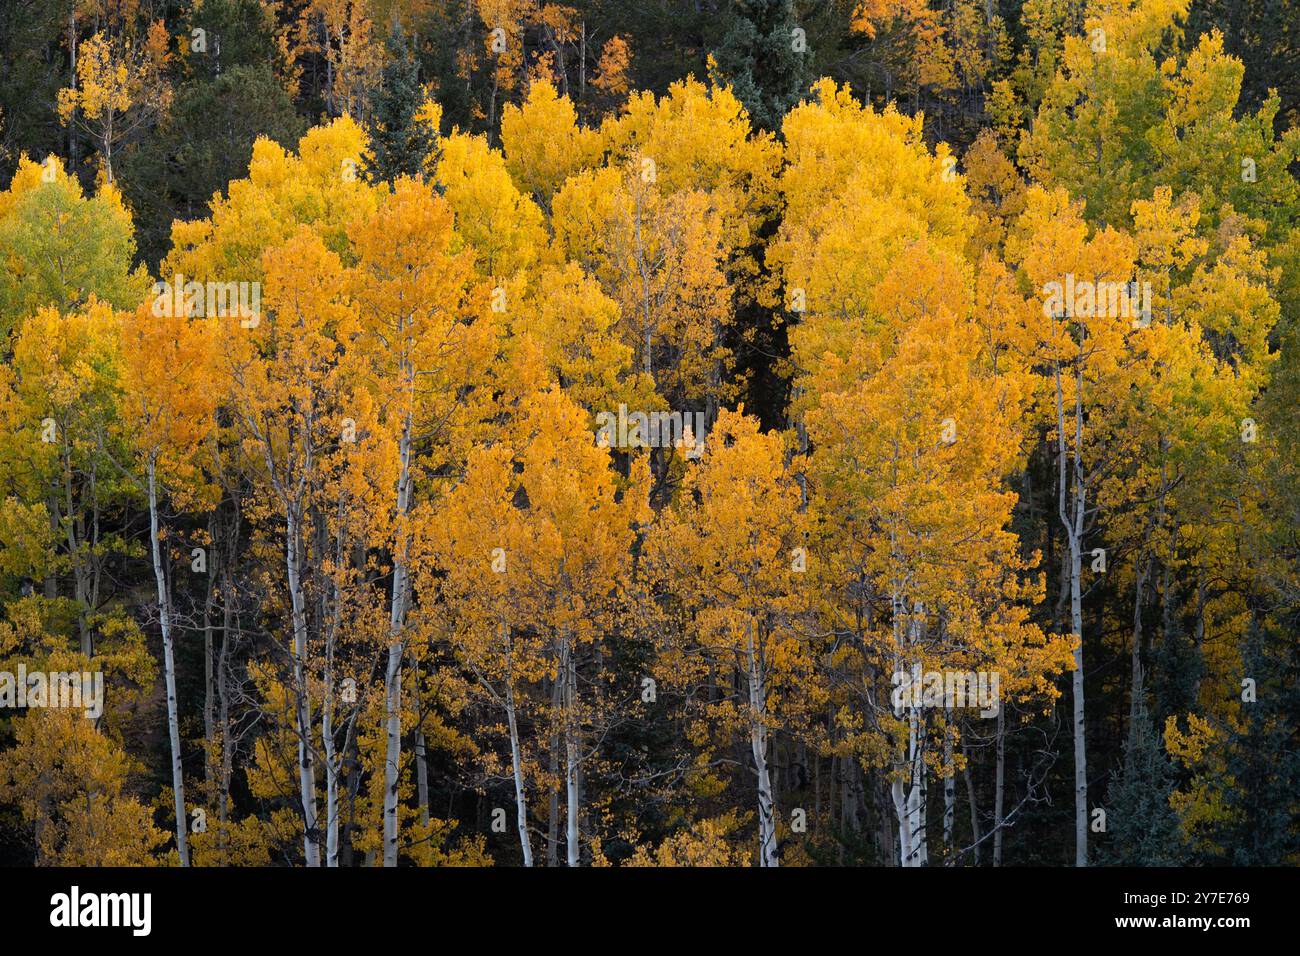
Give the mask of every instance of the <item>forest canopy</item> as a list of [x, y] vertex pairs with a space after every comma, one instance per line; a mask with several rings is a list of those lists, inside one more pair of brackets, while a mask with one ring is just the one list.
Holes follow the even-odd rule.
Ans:
[[1275, 865], [1300, 863], [1300, 15], [1267, 0], [572, 0], [13, 0], [0, 8], [0, 863], [12, 865], [365, 866]]

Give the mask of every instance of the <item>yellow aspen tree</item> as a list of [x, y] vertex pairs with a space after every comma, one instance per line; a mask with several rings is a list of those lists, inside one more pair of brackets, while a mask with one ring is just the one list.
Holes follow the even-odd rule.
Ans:
[[[470, 575], [505, 574], [517, 629], [534, 631], [545, 650], [545, 670], [558, 689], [556, 721], [563, 744], [564, 766], [566, 863], [580, 866], [582, 855], [580, 776], [588, 756], [585, 729], [599, 720], [599, 698], [582, 690], [589, 682], [598, 683], [596, 651], [620, 618], [620, 607], [631, 591], [632, 546], [639, 527], [649, 522], [648, 474], [643, 466], [634, 470], [631, 482], [621, 481], [614, 470], [608, 452], [597, 447], [587, 414], [554, 385], [525, 398], [501, 443], [509, 449], [508, 468], [502, 454], [475, 453], [473, 482], [464, 494], [478, 494], [492, 487], [520, 512], [496, 532], [515, 530], [521, 537], [496, 545], [482, 539]], [[487, 622], [498, 655], [504, 651], [512, 629], [500, 632], [500, 620]], [[481, 588], [493, 579], [479, 578]], [[519, 667], [530, 667], [525, 656]]]
[[356, 0], [309, 0], [301, 13], [300, 30], [305, 39], [304, 48], [318, 54], [326, 62], [325, 97], [327, 114], [331, 116], [355, 116], [363, 104], [367, 91], [373, 87], [382, 64], [383, 49], [382, 36], [377, 36], [370, 16], [370, 4]]
[[734, 320], [730, 291], [723, 269], [722, 224], [706, 193], [695, 189], [665, 195], [641, 165], [634, 161], [624, 168], [608, 167], [572, 176], [554, 199], [553, 225], [559, 250], [598, 279], [607, 295], [618, 303], [624, 341], [635, 349], [635, 362], [673, 408], [725, 397], [725, 375], [730, 353], [721, 341], [721, 331]]
[[483, 694], [506, 715], [510, 752], [510, 770], [515, 796], [515, 816], [524, 867], [533, 867], [533, 849], [529, 829], [526, 745], [519, 725], [528, 687], [541, 681], [549, 669], [548, 643], [544, 631], [531, 627], [526, 615], [520, 613], [526, 592], [521, 574], [510, 574], [510, 553], [527, 539], [524, 514], [513, 504], [517, 483], [511, 447], [505, 444], [477, 447], [470, 452], [463, 479], [434, 504], [430, 520], [423, 521], [418, 545], [417, 585], [431, 614], [439, 614], [461, 661], [473, 674]]
[[[981, 671], [1001, 675], [1020, 671], [1022, 687], [1063, 666], [1060, 654], [1027, 619], [1028, 610], [1041, 596], [1041, 584], [1024, 578], [1029, 566], [1008, 526], [1015, 497], [1003, 483], [1021, 454], [1016, 421], [1021, 405], [1013, 384], [980, 372], [978, 332], [967, 322], [941, 310], [923, 315], [900, 334], [895, 350], [854, 389], [826, 396], [806, 420], [814, 449], [810, 494], [814, 507], [841, 530], [832, 546], [833, 561], [844, 563], [840, 586], [847, 597], [859, 593], [889, 601], [889, 618], [873, 626], [868, 611], [864, 633], [879, 674], [888, 673], [895, 686], [912, 687], [931, 673]], [[935, 726], [927, 707], [972, 705], [895, 695], [893, 718], [880, 721], [885, 733], [896, 740], [890, 776], [899, 829], [899, 856], [903, 866], [924, 865], [928, 858], [925, 805], [929, 760], [927, 733]], [[980, 701], [987, 711], [1001, 702]]]
[[[445, 198], [454, 211], [457, 235], [474, 250], [476, 266], [483, 276], [494, 279], [498, 285], [521, 269], [533, 266], [545, 253], [546, 235], [543, 215], [535, 203], [515, 186], [501, 153], [491, 148], [485, 138], [456, 132], [443, 140], [437, 170], [437, 180], [443, 188]], [[508, 300], [501, 305], [509, 312]]]
[[721, 222], [721, 242], [727, 277], [743, 297], [755, 298], [758, 263], [754, 252], [760, 232], [774, 215], [776, 203], [776, 176], [781, 163], [780, 148], [772, 134], [754, 130], [743, 105], [729, 87], [704, 84], [690, 78], [671, 84], [667, 92], [658, 98], [649, 92], [635, 93], [622, 112], [611, 115], [599, 129], [611, 166], [635, 160], [646, 170], [645, 160], [651, 160], [655, 180], [664, 194], [695, 190], [706, 193]]
[[526, 99], [518, 106], [507, 104], [503, 107], [501, 123], [501, 140], [507, 168], [516, 185], [544, 210], [549, 210], [551, 198], [572, 174], [596, 164], [602, 151], [600, 133], [578, 125], [576, 112], [569, 98], [559, 94], [550, 80], [542, 79], [531, 84]]
[[95, 656], [95, 616], [100, 612], [105, 556], [126, 550], [124, 541], [108, 532], [101, 519], [108, 509], [129, 499], [132, 492], [116, 483], [117, 462], [127, 460], [120, 404], [120, 353], [112, 307], [92, 297], [85, 307], [65, 315], [45, 307], [27, 319], [13, 343], [12, 361], [0, 383], [9, 385], [8, 394], [0, 396], [0, 410], [12, 439], [0, 453], [8, 485], [29, 501], [44, 501], [51, 531], [60, 541], [59, 553], [53, 558], [45, 584], [45, 597], [58, 598], [57, 572], [71, 572], [73, 601], [82, 653], [88, 658]]
[[6, 336], [42, 306], [51, 306], [64, 313], [83, 308], [92, 296], [119, 308], [131, 308], [144, 298], [148, 285], [147, 271], [142, 267], [131, 268], [135, 250], [131, 217], [115, 187], [105, 184], [94, 196], [86, 196], [76, 178], [69, 175], [55, 156], [39, 164], [22, 156], [7, 190], [0, 192], [0, 255], [6, 266], [0, 274], [0, 334]]
[[171, 98], [171, 90], [164, 75], [169, 55], [170, 36], [163, 22], [159, 19], [151, 24], [145, 37], [137, 40], [126, 35], [114, 37], [102, 31], [81, 44], [78, 52], [76, 85], [60, 90], [58, 100], [58, 113], [64, 124], [77, 123], [94, 140], [99, 150], [106, 182], [113, 183], [113, 159], [115, 147], [143, 124], [166, 109]]
[[213, 197], [210, 218], [173, 223], [172, 248], [159, 270], [163, 281], [237, 281], [255, 283], [264, 280], [262, 253], [291, 239], [304, 224], [320, 235], [326, 246], [340, 256], [347, 248], [347, 225], [373, 214], [380, 193], [364, 181], [362, 157], [366, 147], [364, 130], [347, 117], [310, 130], [300, 139], [296, 155], [266, 138], [255, 141], [247, 177], [229, 182], [225, 195]]
[[1087, 775], [1082, 595], [1086, 536], [1094, 526], [1095, 498], [1099, 484], [1116, 457], [1122, 434], [1107, 447], [1106, 439], [1120, 430], [1113, 424], [1123, 419], [1124, 407], [1115, 397], [1131, 395], [1130, 383], [1144, 376], [1144, 357], [1127, 343], [1135, 322], [1122, 294], [1135, 275], [1136, 244], [1130, 236], [1108, 228], [1091, 235], [1077, 204], [1072, 204], [1062, 189], [1050, 192], [1032, 187], [1014, 239], [1008, 239], [1008, 253], [1043, 299], [1035, 359], [1048, 367], [1050, 410], [1054, 412], [1054, 434], [1057, 474], [1057, 514], [1066, 544], [1064, 580], [1069, 591], [1070, 631], [1074, 642], [1073, 713], [1075, 796], [1076, 866], [1087, 866], [1089, 822]]
[[507, 286], [507, 298], [520, 304], [509, 312], [506, 346], [539, 349], [548, 372], [573, 400], [593, 413], [616, 408], [621, 401], [630, 408], [651, 409], [659, 405], [653, 382], [633, 364], [633, 350], [620, 335], [618, 305], [603, 292], [599, 282], [571, 261], [561, 266], [548, 265], [517, 276], [517, 281]]
[[[71, 646], [70, 636], [52, 630], [56, 607], [36, 596], [6, 602], [0, 610], [0, 669], [7, 677], [25, 671], [64, 675], [75, 682], [82, 707], [30, 706], [21, 714], [7, 710], [3, 721], [10, 744], [0, 752], [0, 800], [12, 808], [17, 830], [29, 835], [35, 864], [54, 866], [164, 865], [171, 861], [161, 852], [168, 835], [153, 824], [153, 809], [136, 798], [145, 769], [129, 756], [125, 746], [131, 714], [152, 695], [157, 669], [138, 625], [124, 615], [105, 616], [93, 662]], [[51, 684], [47, 691], [55, 698], [59, 693]]]
[[[887, 767], [898, 825], [897, 859], [906, 867], [927, 862], [926, 788], [931, 771], [950, 781], [955, 770], [956, 718], [904, 694], [891, 712], [873, 705], [883, 678], [974, 668], [1016, 676], [1018, 687], [1044, 692], [1061, 650], [1027, 621], [1042, 592], [1031, 576], [1033, 560], [1020, 555], [1008, 526], [1015, 499], [1005, 482], [1024, 459], [1025, 436], [1016, 424], [1035, 385], [1022, 354], [1036, 325], [1003, 267], [989, 256], [975, 269], [967, 258], [975, 225], [960, 177], [943, 147], [930, 154], [915, 120], [862, 107], [827, 80], [815, 88], [817, 99], [790, 112], [784, 126], [788, 162], [780, 178], [786, 210], [780, 230], [768, 247], [768, 263], [779, 270], [796, 324], [790, 331], [794, 377], [793, 421], [802, 446], [813, 448], [806, 479], [809, 505], [821, 524], [823, 615], [834, 632], [854, 634], [862, 649], [860, 663], [836, 654], [834, 667], [858, 667], [870, 690], [840, 713], [848, 750], [863, 761]], [[950, 818], [954, 792], [945, 784], [945, 815]]]

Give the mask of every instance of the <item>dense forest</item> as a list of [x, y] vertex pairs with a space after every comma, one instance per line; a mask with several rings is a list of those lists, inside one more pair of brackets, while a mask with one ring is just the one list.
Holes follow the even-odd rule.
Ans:
[[1295, 865], [1300, 849], [1300, 6], [1278, 0], [0, 0], [0, 864], [176, 866], [922, 866]]

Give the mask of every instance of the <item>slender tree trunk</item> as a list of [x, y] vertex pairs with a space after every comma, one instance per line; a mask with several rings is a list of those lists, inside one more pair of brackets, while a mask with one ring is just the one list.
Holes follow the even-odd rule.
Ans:
[[580, 795], [578, 773], [580, 758], [580, 747], [576, 724], [576, 665], [574, 649], [566, 638], [563, 644], [564, 716], [564, 728], [566, 763], [566, 860], [568, 867], [580, 866], [579, 824], [580, 814]]
[[212, 512], [209, 522], [209, 543], [206, 564], [207, 581], [203, 616], [204, 636], [204, 691], [205, 783], [207, 798], [215, 804], [217, 796], [217, 780], [219, 773], [217, 751], [216, 710], [216, 652], [214, 615], [218, 585], [218, 573], [220, 568], [221, 538], [222, 529], [219, 508]]
[[[895, 767], [895, 775], [891, 785], [894, 805], [899, 827], [900, 866], [919, 867], [928, 864], [926, 801], [927, 770], [925, 766], [923, 728], [920, 710], [913, 700], [909, 689], [908, 700], [897, 716], [906, 716], [908, 727], [906, 764]], [[898, 659], [895, 667], [901, 667], [910, 651], [919, 641], [923, 607], [918, 603], [909, 611], [902, 595], [895, 595], [892, 602], [895, 637], [905, 656]], [[922, 677], [920, 660], [911, 663], [913, 683], [919, 683]]]
[[218, 793], [219, 847], [223, 852], [227, 849], [230, 783], [233, 770], [230, 735], [230, 705], [228, 683], [228, 667], [229, 645], [233, 615], [231, 605], [233, 582], [229, 566], [222, 563], [222, 638], [216, 666], [216, 689], [218, 705], [220, 764]]
[[301, 577], [301, 524], [300, 505], [291, 502], [286, 509], [287, 565], [293, 625], [293, 671], [296, 698], [295, 719], [298, 742], [299, 774], [299, 794], [303, 812], [305, 864], [310, 867], [321, 866], [311, 715], [307, 679], [307, 624], [305, 602]]
[[526, 796], [523, 777], [520, 736], [518, 731], [512, 669], [508, 650], [507, 654], [506, 693], [506, 707], [511, 746], [512, 768], [515, 789], [517, 824], [525, 867], [533, 867], [533, 858], [530, 838], [528, 834]]
[[[77, 42], [78, 38], [76, 4], [72, 4], [73, 8], [69, 15], [67, 34], [67, 40], [69, 48], [69, 87], [76, 91], [78, 86], [77, 77]], [[68, 123], [69, 174], [73, 176], [77, 175], [77, 168], [79, 161], [79, 141], [76, 121]]]
[[[340, 762], [337, 752], [335, 721], [338, 702], [335, 665], [337, 638], [341, 622], [342, 606], [336, 577], [331, 575], [331, 587], [327, 590], [322, 588], [320, 614], [321, 622], [329, 620], [326, 637], [324, 685], [322, 708], [322, 744], [326, 783], [325, 865], [331, 869], [339, 866], [340, 825]], [[341, 494], [338, 504], [338, 526], [340, 530], [334, 544], [334, 560], [343, 565], [346, 552], [341, 532], [344, 500]], [[331, 542], [324, 520], [318, 520], [318, 549], [325, 555]], [[332, 597], [332, 609], [327, 606]]]
[[330, 672], [326, 675], [326, 694], [322, 709], [322, 727], [323, 753], [326, 772], [326, 844], [325, 865], [332, 868], [339, 866], [339, 835], [340, 815], [339, 766], [334, 738], [334, 681], [331, 664]]
[[1080, 571], [1081, 555], [1076, 546], [1071, 552], [1071, 608], [1073, 635], [1076, 642], [1074, 652], [1074, 670], [1072, 679], [1076, 820], [1076, 866], [1083, 867], [1088, 866], [1087, 790], [1084, 665], [1083, 658]]
[[397, 866], [398, 846], [398, 808], [401, 722], [401, 663], [402, 651], [398, 642], [390, 643], [386, 675], [386, 754], [384, 768], [384, 836], [383, 867], [393, 867]]
[[65, 433], [63, 456], [63, 479], [67, 521], [66, 533], [69, 556], [73, 566], [74, 594], [78, 616], [78, 630], [82, 655], [90, 659], [93, 655], [93, 644], [90, 632], [88, 612], [89, 599], [88, 595], [89, 587], [85, 556], [81, 546], [84, 541], [84, 521], [76, 516], [78, 512], [74, 501], [71, 452]]
[[[1066, 534], [1072, 636], [1074, 640], [1074, 666], [1072, 678], [1075, 795], [1076, 867], [1088, 866], [1088, 826], [1084, 666], [1081, 591], [1081, 576], [1083, 537], [1086, 501], [1086, 490], [1082, 460], [1082, 357], [1076, 360], [1076, 392], [1074, 400], [1074, 441], [1072, 450], [1067, 450], [1065, 439], [1066, 423], [1059, 366], [1056, 371], [1058, 442], [1058, 502], [1061, 521]], [[1067, 474], [1067, 461], [1071, 466]]]
[[[548, 807], [547, 854], [547, 867], [558, 867], [559, 829], [559, 788], [553, 785], [550, 791]], [[550, 779], [554, 781], [558, 778], [559, 766], [560, 734], [553, 731], [549, 743], [549, 760], [548, 767]], [[562, 689], [564, 681], [562, 675], [557, 674], [557, 679], [552, 683], [551, 692], [552, 714], [559, 713], [562, 701]]]
[[779, 867], [773, 796], [767, 757], [767, 733], [765, 723], [766, 694], [762, 662], [755, 646], [754, 626], [751, 620], [746, 644], [750, 714], [750, 743], [757, 776], [757, 790], [759, 819], [760, 867]]
[[1003, 833], [1005, 786], [1005, 707], [1000, 707], [997, 717], [994, 816], [994, 832], [993, 863], [994, 867], [1001, 867], [1003, 852]]
[[1196, 676], [1192, 690], [1191, 699], [1193, 703], [1199, 702], [1203, 669], [1199, 666], [1204, 650], [1205, 622], [1206, 587], [1203, 571], [1198, 571], [1197, 588], [1197, 614], [1194, 629], [1194, 642], [1197, 654], [1198, 665], [1195, 669]]
[[187, 836], [188, 822], [186, 814], [181, 756], [170, 602], [161, 555], [156, 480], [156, 459], [151, 455], [147, 464], [151, 538], [151, 550], [158, 595], [160, 624], [162, 634], [169, 737], [171, 750], [171, 766], [177, 845], [182, 867], [191, 865]]
[[1142, 619], [1146, 586], [1152, 561], [1144, 552], [1138, 555], [1133, 615], [1133, 630], [1131, 654], [1131, 674], [1130, 727], [1136, 723], [1139, 706], [1143, 693], [1143, 670], [1141, 660], [1143, 641], [1143, 624]]
[[952, 727], [950, 723], [945, 729], [943, 758], [944, 776], [944, 803], [943, 830], [945, 852], [950, 855], [954, 850], [953, 836], [955, 821], [956, 797], [956, 772], [954, 766], [953, 751]]
[[[421, 715], [415, 730], [414, 749], [417, 791], [417, 801], [420, 814], [421, 825], [427, 829], [431, 821], [426, 740], [423, 732]], [[421, 671], [418, 660], [415, 664], [415, 685], [418, 691], [421, 685], [420, 677]]]
[[[204, 700], [203, 709], [205, 746], [204, 751], [205, 784], [208, 798], [212, 798], [217, 772], [215, 762], [215, 696], [214, 687], [215, 665], [214, 655], [215, 651], [213, 616], [215, 582], [213, 576], [214, 569], [209, 563], [203, 619], [204, 637]], [[215, 559], [216, 548], [212, 547], [209, 562]]]
[[967, 793], [972, 839], [972, 844], [974, 848], [974, 862], [977, 867], [981, 860], [981, 831], [977, 803], [977, 798], [973, 775], [971, 771], [971, 765], [969, 752], [964, 741], [963, 744], [963, 754], [966, 758], [963, 773]]
[[404, 649], [402, 634], [404, 629], [408, 586], [406, 517], [409, 511], [411, 487], [410, 457], [411, 447], [412, 415], [409, 406], [405, 415], [400, 443], [401, 470], [399, 475], [397, 509], [398, 537], [394, 550], [393, 589], [390, 622], [390, 640], [386, 679], [386, 755], [384, 771], [384, 843], [383, 866], [396, 867], [398, 854], [398, 819], [399, 771], [401, 751], [401, 666]]

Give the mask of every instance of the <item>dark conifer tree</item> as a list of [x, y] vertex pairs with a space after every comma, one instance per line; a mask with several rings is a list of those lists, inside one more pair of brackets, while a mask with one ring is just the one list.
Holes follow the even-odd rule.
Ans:
[[1225, 849], [1229, 864], [1240, 866], [1294, 865], [1300, 857], [1300, 730], [1300, 656], [1295, 651], [1296, 616], [1293, 612], [1285, 627], [1255, 624], [1243, 652], [1244, 677], [1254, 681], [1254, 700], [1242, 701], [1242, 729], [1229, 737], [1228, 747], [1225, 821], [1215, 834], [1215, 842]]
[[1098, 854], [1102, 862], [1113, 865], [1134, 866], [1175, 866], [1185, 864], [1187, 857], [1187, 847], [1178, 816], [1169, 802], [1176, 783], [1174, 769], [1148, 713], [1145, 703], [1140, 702], [1125, 745], [1122, 767], [1112, 775], [1106, 802], [1107, 833]]
[[436, 134], [416, 118], [424, 100], [424, 92], [419, 81], [419, 67], [411, 53], [399, 21], [395, 20], [386, 44], [386, 64], [381, 73], [379, 82], [371, 95], [371, 107], [366, 125], [373, 155], [365, 170], [371, 182], [393, 182], [402, 175], [424, 178], [426, 161], [436, 148]]
[[757, 126], [770, 130], [778, 129], [783, 117], [807, 92], [812, 57], [803, 31], [795, 20], [792, 0], [735, 0], [732, 23], [714, 57], [716, 64], [716, 79], [731, 85]]

